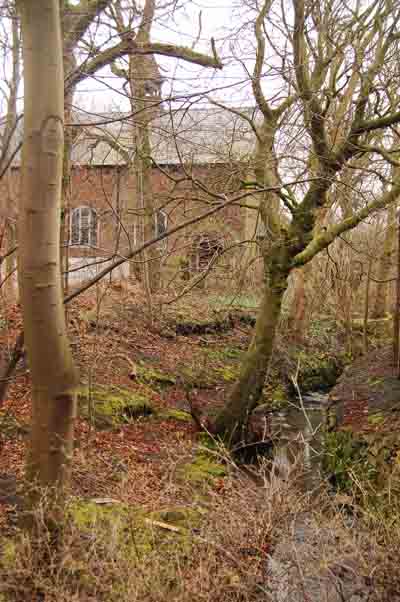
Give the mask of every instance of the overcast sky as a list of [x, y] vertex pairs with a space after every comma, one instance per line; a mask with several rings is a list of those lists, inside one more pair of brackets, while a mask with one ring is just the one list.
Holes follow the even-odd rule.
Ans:
[[[211, 36], [215, 39], [218, 47], [222, 44], [233, 25], [233, 2], [226, 0], [194, 0], [186, 3], [185, 7], [179, 11], [174, 19], [165, 17], [154, 24], [152, 35], [152, 41], [163, 41], [191, 47], [196, 39], [195, 50], [211, 54]], [[242, 69], [229, 60], [229, 44], [224, 41], [222, 53], [225, 65], [223, 71], [202, 68], [192, 64], [159, 56], [157, 60], [165, 80], [163, 91], [164, 96], [203, 92], [214, 88], [213, 96], [228, 103], [239, 104], [251, 104], [251, 97], [248, 84], [244, 86], [241, 82], [247, 78]], [[81, 85], [75, 99], [77, 104], [89, 109], [101, 112], [112, 108], [129, 109], [129, 104], [121, 92], [121, 84], [108, 69], [104, 69], [96, 78], [89, 79]], [[199, 39], [199, 14], [201, 10], [201, 33]], [[109, 88], [115, 88], [114, 94]], [[207, 102], [204, 98], [199, 102]]]

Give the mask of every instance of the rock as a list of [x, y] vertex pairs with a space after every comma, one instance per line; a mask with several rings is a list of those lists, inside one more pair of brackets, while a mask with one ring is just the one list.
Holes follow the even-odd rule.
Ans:
[[220, 478], [225, 476], [227, 472], [225, 467], [213, 457], [207, 454], [202, 453], [198, 453], [192, 462], [184, 464], [179, 471], [180, 475], [187, 481], [200, 485], [210, 483], [216, 478]]
[[138, 417], [151, 415], [155, 410], [149, 399], [137, 391], [125, 389], [118, 387], [108, 387], [101, 385], [94, 385], [89, 391], [89, 387], [81, 387], [78, 393], [79, 410], [82, 416], [88, 420], [92, 420], [95, 426], [100, 429], [117, 428]]

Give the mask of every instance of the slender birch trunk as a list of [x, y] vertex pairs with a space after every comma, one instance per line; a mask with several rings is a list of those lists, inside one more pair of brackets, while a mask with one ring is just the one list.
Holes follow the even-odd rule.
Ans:
[[[69, 481], [76, 405], [75, 389], [77, 380], [66, 332], [60, 271], [59, 237], [60, 233], [64, 109], [63, 62], [58, 0], [21, 0], [19, 4], [22, 24], [24, 71], [24, 138], [22, 160], [22, 186], [19, 210], [18, 236], [20, 242], [18, 260], [18, 268], [26, 345], [32, 380], [32, 422], [30, 446], [27, 462], [27, 475], [32, 485], [49, 488], [53, 500], [61, 500]], [[34, 494], [30, 499], [32, 505], [37, 498]]]

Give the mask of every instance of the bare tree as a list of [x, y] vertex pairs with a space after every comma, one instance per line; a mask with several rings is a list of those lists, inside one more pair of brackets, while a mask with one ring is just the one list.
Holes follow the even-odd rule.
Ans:
[[[281, 222], [278, 228], [271, 228], [271, 240], [268, 254], [265, 258], [265, 274], [269, 284], [265, 288], [252, 342], [244, 359], [240, 375], [224, 408], [217, 418], [215, 428], [217, 435], [233, 440], [241, 436], [241, 428], [260, 398], [273, 348], [274, 337], [280, 316], [283, 297], [288, 285], [288, 278], [293, 269], [303, 266], [334, 241], [336, 237], [355, 227], [368, 216], [395, 201], [400, 193], [400, 180], [396, 178], [387, 192], [379, 192], [379, 178], [373, 190], [354, 192], [354, 198], [362, 198], [361, 207], [323, 231], [315, 228], [319, 212], [329, 204], [329, 192], [336, 186], [340, 186], [340, 176], [345, 168], [357, 169], [357, 160], [362, 155], [390, 157], [384, 143], [373, 146], [369, 144], [371, 133], [390, 127], [400, 121], [400, 113], [392, 109], [388, 94], [388, 83], [397, 73], [393, 60], [398, 50], [400, 9], [389, 2], [377, 0], [364, 7], [357, 5], [354, 11], [342, 2], [307, 2], [300, 0], [293, 2], [293, 26], [289, 25], [287, 16], [280, 12], [277, 26], [286, 33], [287, 50], [286, 61], [293, 60], [294, 79], [286, 73], [287, 81], [293, 85], [299, 98], [300, 122], [304, 130], [302, 138], [297, 138], [297, 152], [304, 166], [304, 156], [312, 157], [303, 173], [308, 180], [308, 187], [300, 184], [289, 189], [282, 186], [280, 200], [285, 206], [289, 219], [287, 225]], [[349, 99], [340, 124], [333, 118], [335, 107], [333, 100], [347, 95]], [[278, 3], [266, 1], [263, 6], [272, 21], [272, 6], [279, 13]], [[270, 47], [277, 52], [273, 36], [269, 36]], [[285, 166], [282, 162], [279, 172], [285, 174]], [[264, 18], [262, 26], [267, 31]]]
[[[73, 123], [73, 101], [77, 85], [107, 66], [111, 66], [118, 75], [127, 78], [130, 88], [130, 100], [133, 113], [138, 113], [140, 117], [136, 127], [137, 149], [135, 167], [137, 173], [138, 193], [144, 200], [144, 213], [143, 230], [145, 238], [153, 238], [155, 220], [148, 176], [149, 153], [144, 150], [149, 143], [146, 122], [147, 113], [144, 109], [155, 104], [149, 97], [146, 81], [149, 80], [148, 66], [155, 64], [154, 54], [176, 58], [205, 67], [222, 68], [213, 43], [211, 56], [177, 44], [168, 44], [150, 41], [150, 33], [157, 6], [155, 0], [147, 0], [141, 10], [134, 2], [122, 3], [118, 0], [93, 0], [89, 3], [83, 0], [77, 4], [72, 5], [67, 2], [61, 2], [64, 51], [66, 123]], [[63, 187], [64, 209], [64, 229], [63, 240], [64, 246], [65, 288], [68, 289], [68, 212], [71, 182], [71, 166], [70, 161], [72, 145], [79, 130], [75, 128], [67, 128], [65, 141]], [[143, 265], [147, 266], [144, 272], [145, 280], [149, 280], [147, 289], [157, 288], [157, 251], [149, 250], [150, 265], [144, 260]], [[98, 34], [104, 33], [104, 27], [100, 27], [100, 16], [111, 16], [107, 42], [96, 42]], [[117, 67], [116, 61], [124, 57], [128, 57], [128, 70]], [[111, 25], [114, 20], [120, 41], [115, 45], [115, 35]], [[165, 8], [165, 2], [159, 2], [160, 7]]]
[[[112, 67], [114, 74], [126, 80], [124, 85], [129, 91], [129, 98], [132, 115], [136, 115], [134, 122], [132, 136], [135, 150], [132, 168], [136, 184], [136, 198], [132, 197], [128, 211], [129, 222], [128, 229], [130, 234], [136, 231], [141, 242], [152, 239], [156, 233], [157, 212], [152, 191], [152, 171], [150, 131], [151, 123], [158, 114], [161, 102], [162, 77], [154, 55], [143, 55], [137, 54], [128, 56], [128, 65], [126, 69], [114, 63]], [[153, 246], [141, 258], [141, 269], [137, 268], [134, 264], [130, 264], [131, 272], [143, 280], [144, 286], [147, 293], [148, 303], [151, 309], [151, 295], [159, 287], [160, 269], [159, 250]], [[142, 13], [142, 17], [137, 29], [136, 40], [141, 44], [149, 43], [151, 30], [155, 16], [156, 4], [155, 0], [146, 0]], [[127, 16], [127, 24], [120, 6], [118, 2], [111, 9], [119, 33], [122, 37], [134, 19], [135, 6], [132, 6]]]

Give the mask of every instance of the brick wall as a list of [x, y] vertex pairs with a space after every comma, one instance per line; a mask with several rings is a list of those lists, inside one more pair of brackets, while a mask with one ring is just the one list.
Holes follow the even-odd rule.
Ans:
[[[98, 261], [105, 260], [116, 253], [122, 255], [139, 242], [130, 228], [132, 219], [128, 218], [127, 209], [134, 207], [140, 215], [140, 204], [136, 196], [135, 174], [124, 167], [105, 166], [74, 166], [68, 188], [67, 209], [64, 214], [64, 243], [71, 240], [71, 222], [73, 210], [81, 206], [89, 207], [97, 212], [97, 245], [68, 245], [69, 268], [74, 270], [70, 277], [71, 283], [76, 283], [91, 277], [96, 269], [102, 268], [105, 264], [91, 265]], [[153, 167], [151, 179], [154, 204], [167, 215], [169, 229], [209, 209], [214, 199], [206, 195], [203, 189], [189, 180], [181, 181], [185, 174], [181, 166], [165, 166], [162, 171]], [[244, 238], [244, 219], [243, 210], [236, 206], [231, 206], [209, 218], [168, 238], [167, 242], [159, 246], [164, 271], [169, 274], [187, 261], [193, 268], [193, 246], [199, 236], [210, 233], [221, 238], [226, 246]], [[231, 193], [238, 189], [239, 179], [238, 169], [220, 165], [196, 166], [191, 172], [191, 176], [215, 192]], [[0, 185], [3, 202], [4, 212], [10, 212], [15, 206], [19, 188], [19, 169], [13, 168], [5, 190], [5, 179]], [[235, 255], [226, 253], [219, 262], [222, 271], [230, 271]], [[129, 271], [126, 266], [115, 276], [124, 277]], [[13, 198], [9, 198], [11, 189]]]

